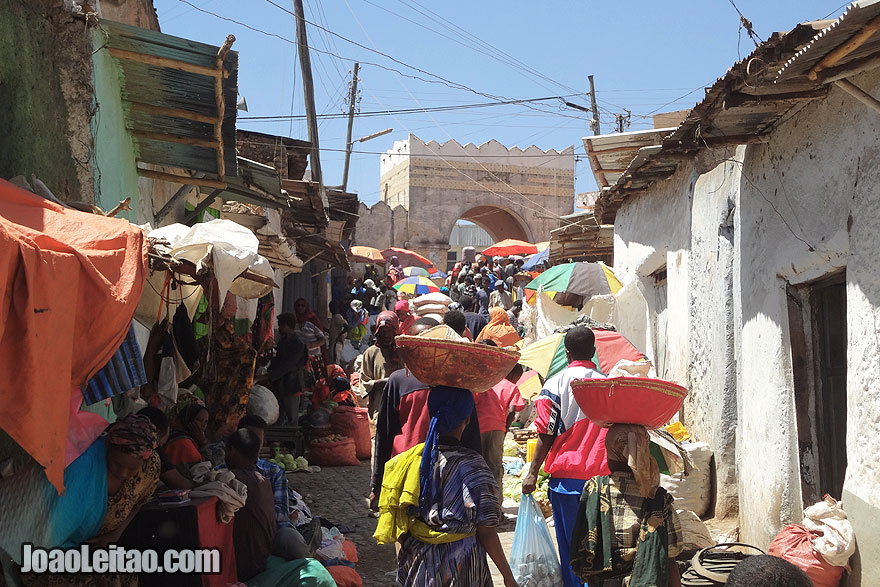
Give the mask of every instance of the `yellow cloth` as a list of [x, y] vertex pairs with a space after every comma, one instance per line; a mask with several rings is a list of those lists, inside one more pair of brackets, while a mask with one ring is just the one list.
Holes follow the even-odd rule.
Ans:
[[422, 542], [433, 544], [454, 542], [474, 535], [474, 533], [446, 533], [433, 530], [415, 516], [409, 513], [411, 507], [418, 511], [420, 488], [420, 466], [424, 443], [421, 443], [391, 459], [386, 463], [379, 503], [379, 517], [377, 527], [373, 537], [379, 544], [395, 543], [404, 534], [408, 533]]

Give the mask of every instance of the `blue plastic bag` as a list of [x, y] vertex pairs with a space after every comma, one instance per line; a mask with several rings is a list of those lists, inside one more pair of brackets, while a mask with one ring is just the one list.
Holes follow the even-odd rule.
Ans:
[[540, 507], [531, 494], [524, 494], [521, 499], [510, 557], [510, 566], [519, 587], [556, 587], [562, 584], [561, 567], [554, 543]]

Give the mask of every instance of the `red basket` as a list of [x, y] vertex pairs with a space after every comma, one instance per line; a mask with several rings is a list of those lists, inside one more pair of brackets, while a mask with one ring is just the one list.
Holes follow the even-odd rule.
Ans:
[[609, 426], [615, 423], [636, 424], [651, 428], [661, 428], [681, 409], [688, 390], [674, 383], [662, 380], [638, 377], [617, 377], [604, 379], [575, 379], [571, 384], [574, 397], [586, 417], [601, 426]]
[[447, 386], [467, 389], [475, 393], [487, 391], [507, 375], [519, 360], [519, 352], [481, 344], [415, 336], [402, 335], [395, 338], [397, 347], [404, 359], [406, 366], [420, 382], [430, 386]]

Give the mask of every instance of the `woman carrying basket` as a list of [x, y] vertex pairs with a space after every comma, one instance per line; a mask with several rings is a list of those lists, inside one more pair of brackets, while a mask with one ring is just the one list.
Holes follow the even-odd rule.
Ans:
[[380, 518], [374, 538], [380, 543], [401, 542], [398, 557], [398, 584], [405, 586], [434, 587], [444, 586], [491, 587], [493, 583], [487, 561], [487, 553], [501, 572], [506, 587], [515, 587], [516, 583], [497, 534], [497, 527], [500, 517], [500, 491], [483, 458], [477, 452], [460, 446], [461, 435], [474, 411], [473, 393], [464, 389], [439, 386], [431, 389], [427, 404], [431, 420], [427, 441], [391, 459], [386, 465], [380, 501]]
[[594, 477], [587, 481], [580, 499], [580, 506], [571, 539], [571, 571], [591, 585], [615, 585], [614, 580], [631, 575], [629, 587], [680, 587], [681, 581], [675, 558], [682, 550], [682, 537], [680, 523], [670, 494], [660, 487], [659, 466], [650, 453], [650, 438], [645, 426], [626, 424], [613, 424], [607, 432], [605, 444], [610, 475]]

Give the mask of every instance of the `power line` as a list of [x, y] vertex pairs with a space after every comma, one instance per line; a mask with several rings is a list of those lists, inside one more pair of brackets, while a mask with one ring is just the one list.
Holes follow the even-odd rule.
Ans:
[[[304, 18], [304, 22], [313, 26], [358, 47], [386, 58], [393, 62], [423, 74], [431, 76], [440, 81], [435, 83], [442, 83], [447, 86], [471, 92], [481, 96], [497, 100], [502, 100], [507, 99], [503, 96], [491, 94], [474, 89], [468, 86], [451, 80], [407, 63], [377, 49], [372, 48], [315, 23], [309, 21]], [[265, 0], [265, 1], [290, 15], [296, 16], [292, 11], [282, 6], [273, 0]], [[340, 59], [346, 59], [364, 64], [368, 64], [383, 67], [376, 64], [344, 57], [330, 53]], [[385, 68], [405, 76], [399, 71], [390, 68]], [[416, 76], [407, 76], [416, 79], [426, 81]], [[575, 91], [574, 88], [566, 88], [571, 91]], [[187, 2], [187, 0], [181, 0], [180, 1]], [[530, 106], [526, 106], [535, 109], [537, 109]]]
[[[359, 112], [354, 115], [366, 117], [433, 112], [440, 112], [520, 104], [553, 100], [562, 100], [562, 96], [552, 96], [548, 97], [481, 103], [404, 109]], [[286, 120], [292, 118], [305, 118], [305, 115], [268, 115], [264, 116], [252, 116], [238, 117], [238, 120]], [[329, 113], [318, 115], [318, 118], [348, 118], [348, 113]]]

